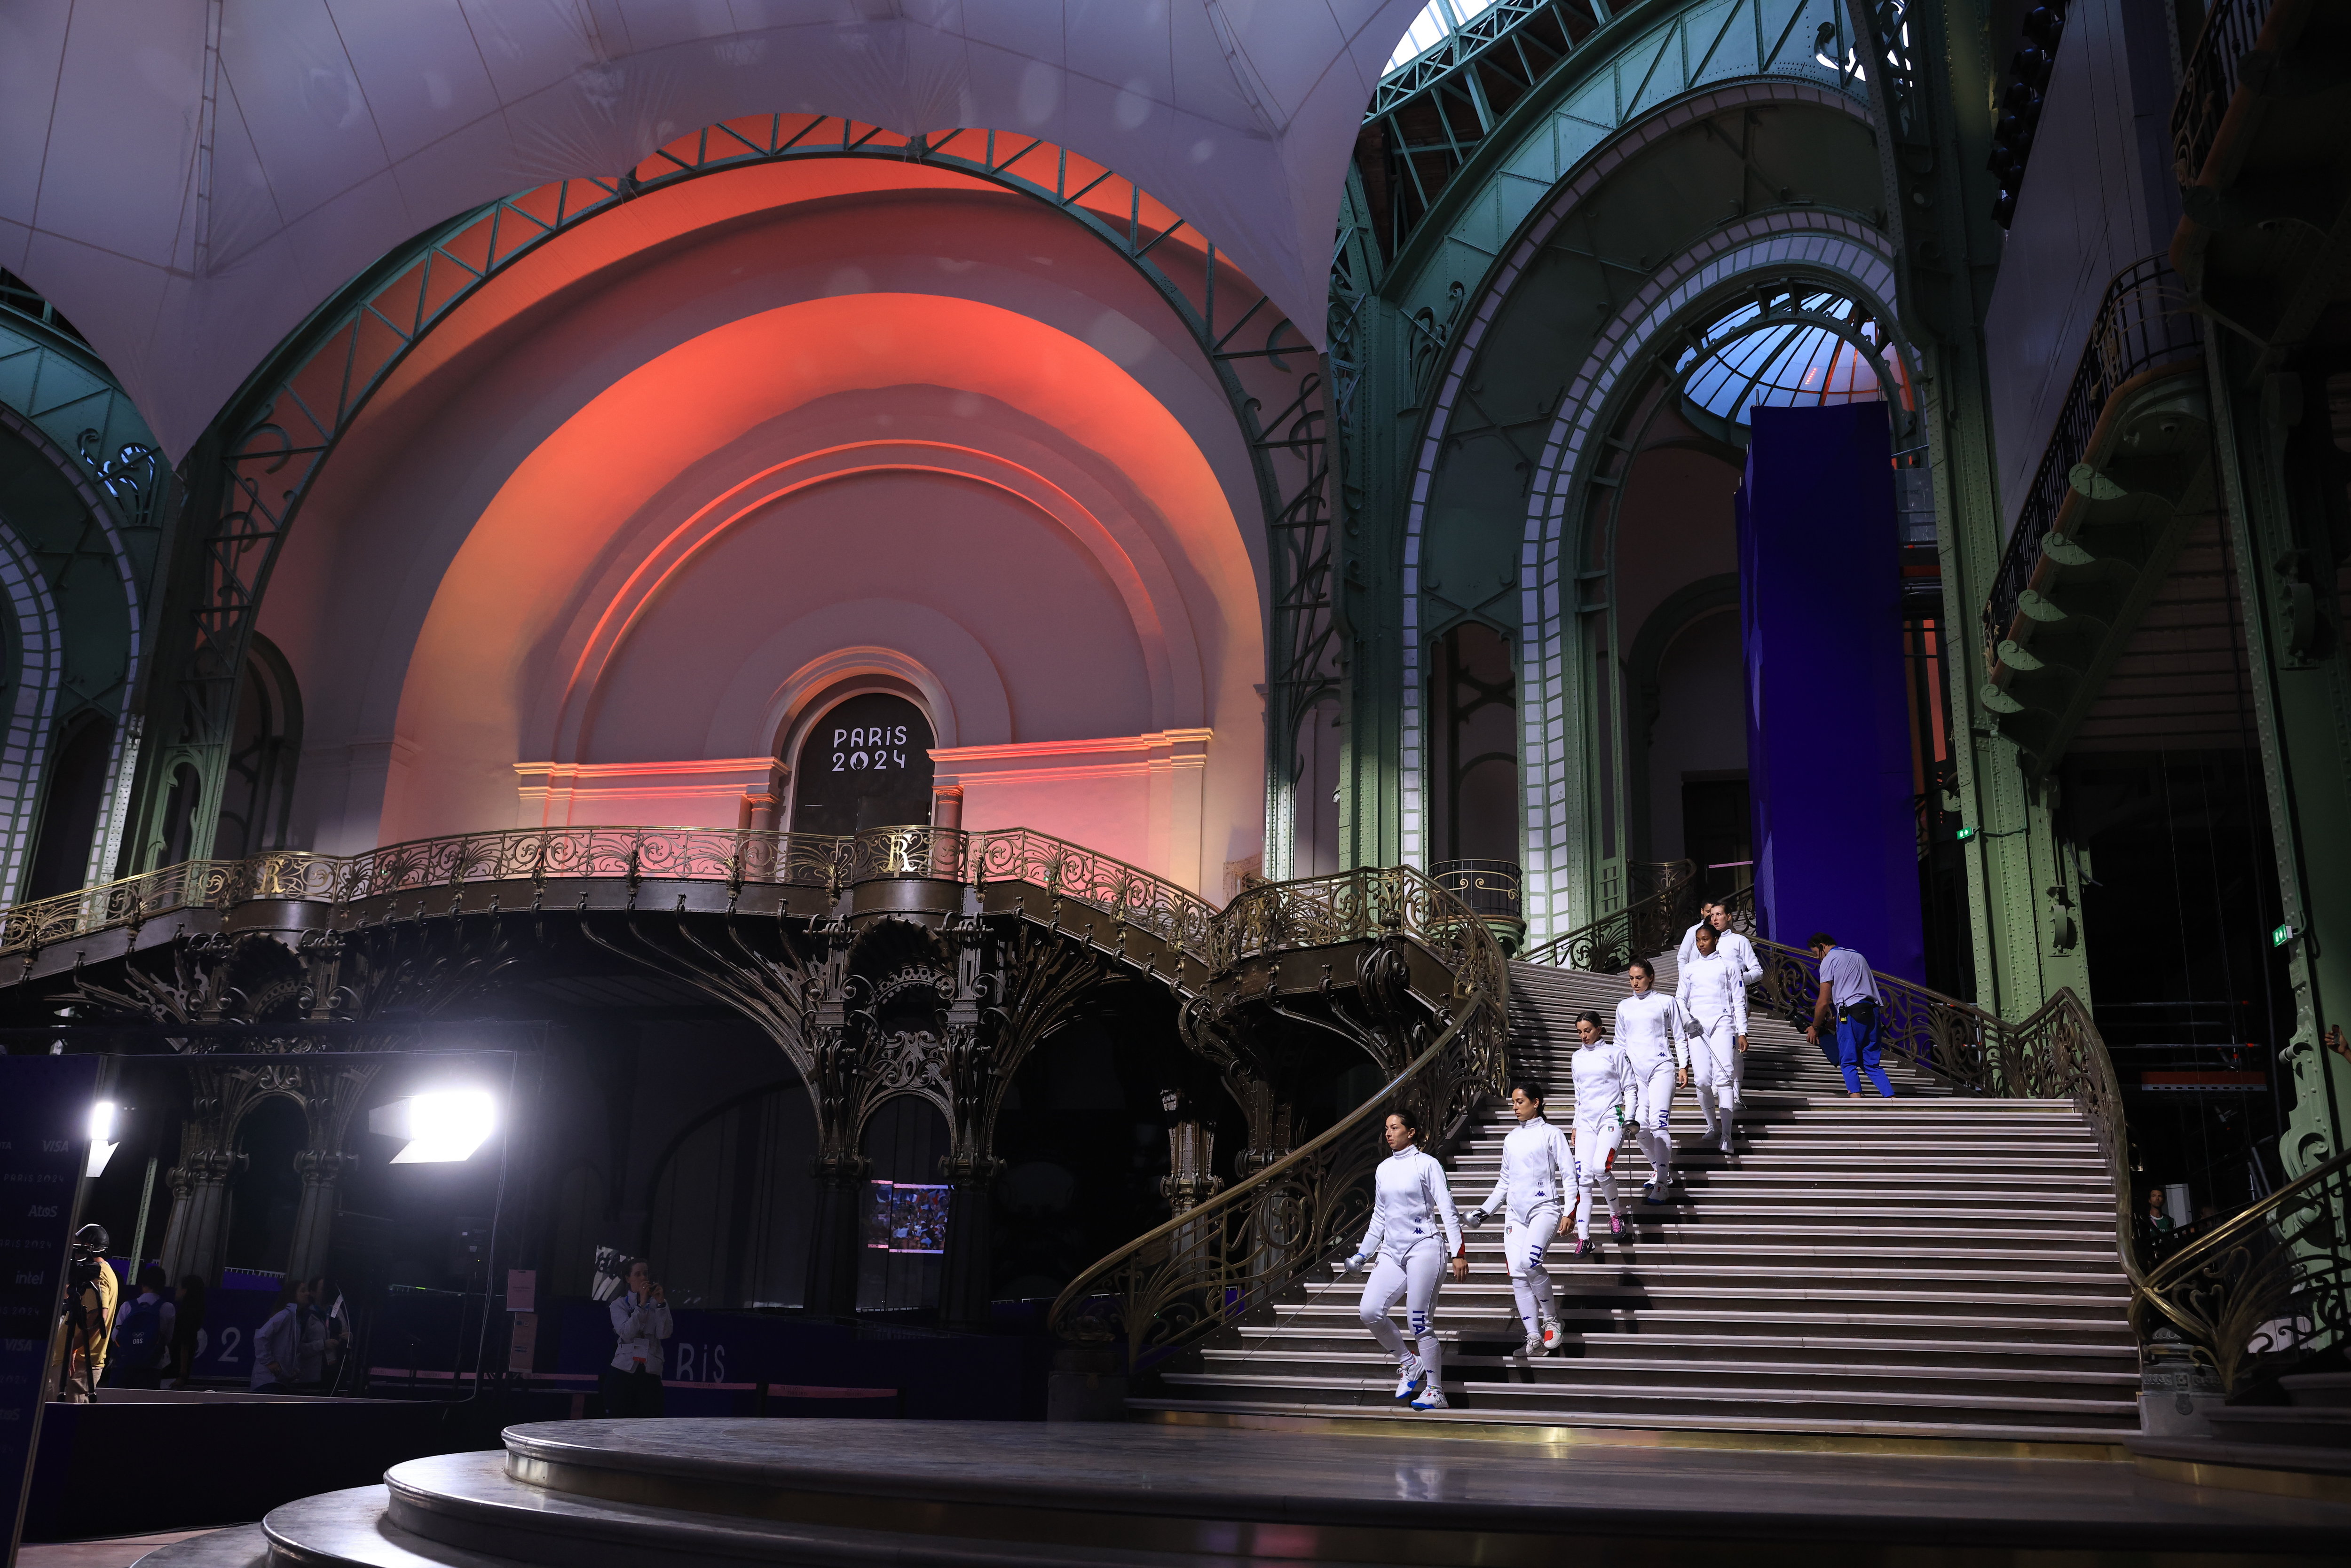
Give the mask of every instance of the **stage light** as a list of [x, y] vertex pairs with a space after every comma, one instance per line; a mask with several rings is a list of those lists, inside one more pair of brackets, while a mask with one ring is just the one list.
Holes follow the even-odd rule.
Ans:
[[114, 1102], [100, 1100], [92, 1104], [88, 1121], [89, 1154], [85, 1172], [86, 1178], [100, 1176], [119, 1145], [112, 1140], [118, 1108]]
[[423, 1092], [371, 1110], [369, 1123], [371, 1132], [403, 1140], [403, 1145], [390, 1163], [449, 1163], [467, 1160], [496, 1130], [496, 1109], [490, 1094], [476, 1089]]

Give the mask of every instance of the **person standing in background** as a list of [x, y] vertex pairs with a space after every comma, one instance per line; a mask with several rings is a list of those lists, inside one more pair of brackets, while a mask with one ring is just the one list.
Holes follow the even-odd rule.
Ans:
[[138, 1294], [121, 1306], [116, 1316], [110, 1367], [111, 1385], [120, 1388], [159, 1389], [164, 1372], [170, 1367], [176, 1313], [173, 1302], [168, 1298], [168, 1281], [160, 1264], [150, 1264], [141, 1271]]
[[1820, 982], [1812, 1024], [1805, 1038], [1817, 1045], [1834, 1010], [1837, 1059], [1850, 1098], [1862, 1098], [1859, 1073], [1865, 1071], [1881, 1097], [1894, 1098], [1894, 1090], [1880, 1063], [1879, 1025], [1882, 999], [1867, 960], [1855, 950], [1838, 946], [1831, 935], [1817, 931], [1807, 944], [1818, 962]]
[[301, 1281], [287, 1281], [283, 1287], [279, 1308], [253, 1335], [249, 1392], [286, 1394], [295, 1393], [299, 1375], [301, 1343], [301, 1311], [307, 1294]]
[[191, 1274], [184, 1276], [178, 1288], [169, 1350], [170, 1374], [161, 1385], [172, 1388], [185, 1388], [192, 1383], [198, 1343], [205, 1321], [205, 1288], [201, 1276]]
[[672, 1316], [661, 1285], [653, 1280], [648, 1260], [632, 1260], [625, 1273], [626, 1290], [609, 1303], [610, 1319], [617, 1341], [612, 1361], [601, 1376], [604, 1414], [608, 1416], [659, 1416], [664, 1409], [662, 1342], [673, 1334]]

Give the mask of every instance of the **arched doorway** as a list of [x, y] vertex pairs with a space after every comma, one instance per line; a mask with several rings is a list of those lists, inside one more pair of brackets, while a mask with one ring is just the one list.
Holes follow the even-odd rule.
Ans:
[[912, 700], [893, 694], [870, 692], [848, 697], [825, 712], [802, 736], [792, 770], [793, 803], [791, 829], [802, 832], [847, 834], [875, 827], [925, 823], [930, 820], [934, 733], [928, 718]]

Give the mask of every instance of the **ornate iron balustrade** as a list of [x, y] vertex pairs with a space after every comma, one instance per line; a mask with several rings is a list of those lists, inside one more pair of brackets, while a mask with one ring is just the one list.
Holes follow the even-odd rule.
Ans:
[[1424, 1134], [1439, 1138], [1462, 1124], [1486, 1097], [1500, 1093], [1506, 1075], [1508, 972], [1505, 957], [1479, 918], [1418, 873], [1398, 868], [1262, 886], [1236, 898], [1218, 927], [1219, 949], [1235, 960], [1283, 947], [1404, 936], [1437, 952], [1455, 975], [1449, 1019], [1440, 1034], [1383, 1088], [1320, 1135], [1227, 1190], [1129, 1242], [1079, 1274], [1054, 1301], [1048, 1325], [1061, 1338], [1102, 1341], [1123, 1333], [1129, 1369], [1140, 1369], [1269, 1303], [1368, 1221], [1374, 1168], [1386, 1152], [1374, 1129], [1390, 1107], [1405, 1100], [1421, 1106]]
[[1455, 895], [1474, 913], [1489, 919], [1523, 920], [1522, 868], [1516, 862], [1496, 860], [1465, 859], [1437, 862], [1428, 873], [1433, 881]]
[[837, 892], [858, 882], [899, 879], [1029, 881], [1068, 898], [1101, 906], [1195, 956], [1205, 953], [1216, 907], [1183, 887], [1133, 865], [1028, 829], [972, 832], [914, 825], [840, 837], [784, 831], [607, 827], [524, 829], [407, 841], [343, 858], [281, 850], [235, 862], [193, 861], [106, 884], [0, 910], [0, 954], [39, 947], [190, 908], [222, 910], [257, 899], [318, 902], [340, 906], [392, 894], [478, 883], [601, 878], [796, 886]]
[[2183, 287], [2166, 258], [2158, 255], [2136, 262], [2114, 277], [2102, 301], [2076, 371], [2061, 408], [1991, 587], [1982, 613], [1983, 649], [1987, 671], [1998, 666], [1999, 650], [2018, 613], [2018, 602], [2043, 559], [2043, 548], [2072, 488], [2072, 478], [2114, 393], [2132, 379], [2168, 366], [2182, 367], [2202, 353], [2200, 337]]
[[2191, 1357], [2212, 1370], [2224, 1394], [2235, 1394], [2258, 1373], [2273, 1373], [2351, 1341], [2351, 1152], [2342, 1153], [2221, 1224], [2148, 1270], [2131, 1301], [2131, 1319], [2143, 1342], [2167, 1326], [2187, 1342]]
[[0, 953], [46, 946], [78, 936], [116, 926], [136, 925], [152, 917], [182, 908], [211, 906], [217, 903], [238, 862], [193, 861], [80, 890], [0, 909]]
[[1604, 973], [1622, 972], [1635, 957], [1646, 957], [1674, 946], [1697, 914], [1696, 862], [1685, 861], [1649, 863], [1645, 869], [1657, 879], [1657, 889], [1620, 908], [1520, 955], [1520, 960]]
[[1126, 923], [1149, 931], [1181, 951], [1205, 956], [1211, 947], [1210, 932], [1220, 913], [1215, 905], [1184, 887], [1130, 864], [1056, 838], [1024, 829], [964, 834], [964, 861], [957, 878], [979, 885], [990, 881], [1020, 881], [1108, 910]]
[[2186, 63], [2170, 120], [2176, 181], [2182, 185], [2197, 183], [2239, 85], [2244, 57], [2253, 50], [2273, 7], [2273, 0], [2214, 0]]
[[1454, 993], [1457, 999], [1473, 989], [1499, 998], [1507, 993], [1507, 959], [1486, 923], [1444, 888], [1414, 867], [1363, 868], [1327, 876], [1258, 885], [1237, 895], [1214, 920], [1207, 952], [1208, 967], [1220, 972], [1254, 956], [1404, 935], [1438, 956], [1456, 976]]

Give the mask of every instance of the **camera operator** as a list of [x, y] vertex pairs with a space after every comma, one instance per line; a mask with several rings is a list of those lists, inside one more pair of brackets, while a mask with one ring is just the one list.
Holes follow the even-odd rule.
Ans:
[[105, 1370], [120, 1293], [119, 1283], [105, 1257], [110, 1239], [102, 1226], [89, 1223], [75, 1233], [70, 1249], [66, 1299], [53, 1365], [58, 1375], [59, 1398], [70, 1403], [90, 1403]]

